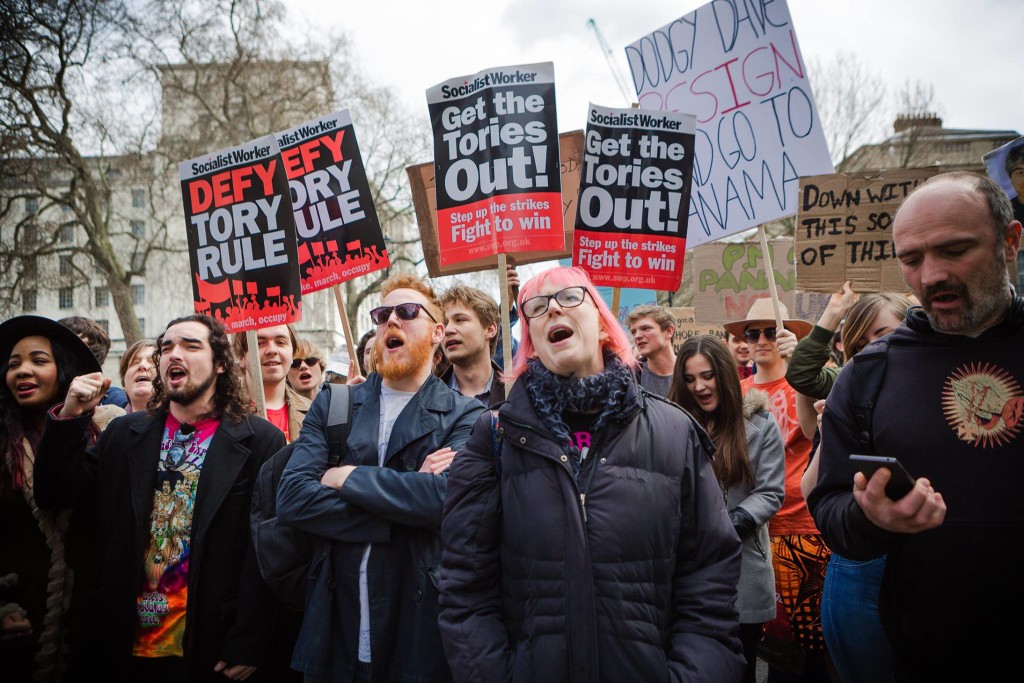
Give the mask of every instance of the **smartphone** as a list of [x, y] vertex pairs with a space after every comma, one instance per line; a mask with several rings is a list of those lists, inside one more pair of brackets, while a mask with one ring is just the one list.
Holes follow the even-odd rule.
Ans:
[[853, 454], [848, 457], [869, 480], [875, 471], [882, 467], [888, 468], [892, 475], [886, 486], [886, 495], [893, 500], [898, 500], [911, 491], [915, 484], [915, 480], [895, 457]]

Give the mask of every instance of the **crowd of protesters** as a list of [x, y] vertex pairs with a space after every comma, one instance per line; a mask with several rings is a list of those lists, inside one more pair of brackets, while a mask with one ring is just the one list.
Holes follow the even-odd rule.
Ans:
[[[158, 336], [131, 344], [119, 361], [120, 389], [100, 371], [111, 340], [93, 320], [22, 315], [0, 324], [0, 678], [6, 681], [361, 681], [755, 681], [762, 660], [770, 682], [995, 680], [1016, 664], [1015, 629], [995, 627], [997, 617], [1024, 609], [1019, 543], [1024, 517], [1014, 495], [1022, 476], [1024, 302], [1009, 283], [1008, 268], [1020, 247], [1021, 227], [1005, 194], [985, 177], [957, 172], [935, 176], [914, 191], [895, 214], [892, 240], [912, 296], [838, 290], [817, 324], [795, 319], [763, 298], [719, 336], [701, 335], [674, 348], [675, 319], [661, 306], [638, 307], [622, 327], [581, 268], [554, 267], [522, 283], [511, 268], [508, 287], [519, 335], [511, 367], [502, 365], [500, 307], [489, 294], [461, 284], [439, 293], [428, 280], [404, 273], [387, 278], [345, 378], [352, 411], [339, 464], [330, 462], [332, 373], [323, 351], [287, 325], [258, 330], [256, 350], [207, 315], [182, 315]], [[282, 448], [290, 449], [276, 498], [279, 522], [308, 534], [318, 549], [309, 565], [304, 610], [287, 609], [261, 574], [250, 529], [253, 487], [263, 464]], [[865, 476], [847, 457], [855, 452], [893, 456], [918, 478], [905, 496], [888, 498], [889, 467]], [[249, 352], [257, 353], [267, 419], [256, 415], [247, 368]], [[879, 374], [868, 401], [860, 366]]]

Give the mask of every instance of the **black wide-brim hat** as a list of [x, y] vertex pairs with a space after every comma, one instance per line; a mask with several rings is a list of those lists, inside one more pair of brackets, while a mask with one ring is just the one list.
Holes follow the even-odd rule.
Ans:
[[75, 365], [73, 376], [97, 372], [101, 372], [101, 366], [85, 342], [75, 332], [56, 321], [45, 317], [32, 315], [23, 315], [11, 318], [0, 323], [0, 363], [6, 363], [15, 345], [22, 339], [29, 336], [42, 336], [48, 339], [53, 345], [62, 347]]

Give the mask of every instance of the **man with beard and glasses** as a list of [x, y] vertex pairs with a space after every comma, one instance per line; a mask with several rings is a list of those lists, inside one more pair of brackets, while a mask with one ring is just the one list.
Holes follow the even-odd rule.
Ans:
[[[807, 502], [828, 545], [852, 560], [868, 560], [888, 554], [879, 600], [879, 613], [897, 660], [894, 681], [998, 680], [1019, 663], [1019, 630], [994, 625], [1024, 609], [1024, 586], [1019, 575], [1024, 553], [1019, 539], [1024, 531], [1024, 510], [1019, 501], [1020, 482], [1024, 479], [1024, 441], [1021, 436], [1024, 401], [1024, 301], [1009, 284], [1007, 265], [1016, 258], [1022, 230], [1003, 191], [989, 179], [964, 172], [934, 176], [908, 196], [894, 217], [893, 240], [903, 277], [922, 305], [908, 310], [904, 324], [851, 359], [831, 390], [822, 420], [819, 479]], [[848, 461], [849, 454], [861, 452], [865, 425], [859, 425], [854, 406], [856, 369], [870, 354], [884, 352], [888, 340], [883, 382], [866, 427], [875, 454], [896, 457], [917, 480], [912, 490], [897, 500], [888, 499], [884, 490], [893, 473], [882, 467], [868, 479]]]
[[485, 409], [478, 400], [457, 395], [432, 373], [434, 351], [444, 338], [443, 313], [433, 289], [419, 277], [400, 273], [382, 283], [383, 304], [370, 312], [377, 331], [373, 339], [376, 372], [351, 389], [352, 410], [346, 448], [340, 466], [328, 468], [329, 443], [326, 428], [331, 392], [321, 392], [313, 402], [280, 483], [277, 505], [278, 519], [327, 541], [314, 561], [302, 626], [291, 667], [305, 673], [307, 681], [372, 681], [413, 680], [426, 683], [451, 680], [438, 629], [439, 532], [449, 465], [468, 437], [477, 416]]
[[95, 542], [96, 588], [84, 619], [93, 622], [77, 656], [87, 661], [82, 669], [112, 680], [167, 681], [279, 680], [279, 672], [260, 669], [268, 649], [276, 601], [259, 574], [249, 530], [250, 495], [260, 466], [284, 445], [284, 435], [267, 421], [255, 416], [225, 330], [220, 322], [203, 314], [174, 319], [157, 340], [153, 360], [158, 370], [148, 408], [112, 422], [95, 446], [85, 448], [88, 423], [111, 381], [97, 372], [74, 378], [64, 401], [49, 412], [35, 465], [37, 499], [41, 507], [73, 510], [72, 533], [82, 533]]

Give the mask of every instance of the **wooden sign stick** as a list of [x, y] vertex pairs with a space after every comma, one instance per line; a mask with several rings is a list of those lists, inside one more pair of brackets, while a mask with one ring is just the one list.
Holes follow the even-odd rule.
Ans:
[[263, 418], [267, 417], [262, 379], [262, 373], [257, 336], [256, 330], [249, 330], [245, 332], [248, 352], [247, 356], [250, 390], [257, 412]]

